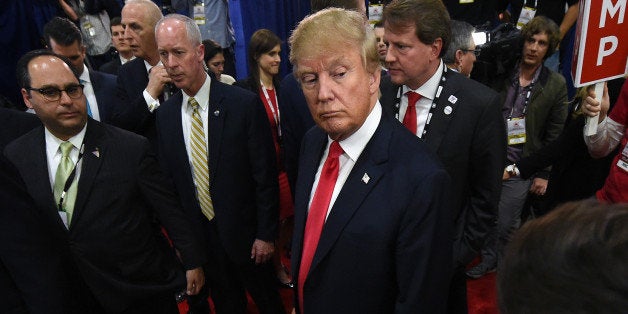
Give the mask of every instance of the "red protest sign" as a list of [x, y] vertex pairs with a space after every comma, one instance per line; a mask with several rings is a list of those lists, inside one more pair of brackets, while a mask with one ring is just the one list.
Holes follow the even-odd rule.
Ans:
[[625, 21], [627, 0], [581, 0], [572, 68], [572, 72], [575, 87], [579, 87], [620, 77], [628, 73], [628, 21]]

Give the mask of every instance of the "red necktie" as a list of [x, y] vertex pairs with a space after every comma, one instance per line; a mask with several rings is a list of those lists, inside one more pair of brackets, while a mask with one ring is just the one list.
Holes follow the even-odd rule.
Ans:
[[329, 149], [329, 153], [322, 169], [319, 180], [309, 211], [305, 227], [302, 254], [298, 277], [298, 290], [301, 313], [304, 313], [303, 304], [303, 292], [304, 282], [310, 269], [311, 264], [317, 247], [325, 220], [336, 181], [338, 177], [339, 167], [339, 156], [344, 152], [337, 141], [333, 141]]
[[417, 101], [421, 98], [421, 95], [412, 91], [406, 93], [408, 100], [408, 104], [407, 109], [405, 113], [403, 121], [403, 125], [414, 134], [418, 133], [417, 132], [417, 126], [416, 105]]

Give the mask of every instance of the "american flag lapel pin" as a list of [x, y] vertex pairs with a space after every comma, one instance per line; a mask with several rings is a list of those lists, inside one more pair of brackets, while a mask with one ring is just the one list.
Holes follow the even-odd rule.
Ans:
[[368, 183], [370, 179], [370, 178], [367, 173], [365, 173], [362, 178], [362, 182], [364, 182], [364, 184], [368, 184]]

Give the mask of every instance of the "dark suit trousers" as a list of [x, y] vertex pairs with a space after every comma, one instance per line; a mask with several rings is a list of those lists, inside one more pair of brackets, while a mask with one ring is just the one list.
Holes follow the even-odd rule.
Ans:
[[100, 304], [89, 290], [89, 288], [85, 287], [84, 294], [80, 296], [82, 299], [82, 303], [89, 309], [83, 312], [85, 313], [94, 314], [144, 314], [148, 313], [155, 314], [179, 314], [178, 307], [175, 298], [175, 293], [166, 292], [164, 293], [159, 293], [145, 298], [134, 300], [127, 308], [122, 311], [111, 311], [106, 309]]
[[215, 222], [204, 219], [206, 234], [209, 245], [209, 261], [204, 267], [206, 278], [206, 284], [200, 293], [196, 296], [189, 296], [188, 300], [191, 313], [196, 314], [203, 313], [209, 313], [209, 306], [206, 298], [211, 294], [217, 314], [246, 314], [247, 303], [246, 292], [247, 290], [255, 302], [260, 314], [271, 314], [286, 313], [278, 291], [273, 267], [270, 261], [261, 265], [257, 265], [252, 261], [244, 265], [238, 265], [229, 258], [219, 238]]

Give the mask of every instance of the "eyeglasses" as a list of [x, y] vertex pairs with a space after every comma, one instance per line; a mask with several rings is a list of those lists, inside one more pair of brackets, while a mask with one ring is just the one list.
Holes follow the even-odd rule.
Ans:
[[466, 52], [473, 52], [476, 57], [479, 57], [481, 50], [479, 49], [461, 49], [461, 51]]
[[68, 96], [73, 99], [78, 99], [83, 95], [83, 91], [84, 85], [80, 84], [67, 85], [65, 89], [60, 89], [55, 87], [35, 88], [28, 87], [27, 90], [31, 91], [35, 91], [39, 93], [48, 101], [57, 101], [61, 98], [62, 92], [65, 91]]

